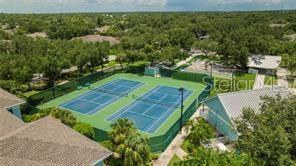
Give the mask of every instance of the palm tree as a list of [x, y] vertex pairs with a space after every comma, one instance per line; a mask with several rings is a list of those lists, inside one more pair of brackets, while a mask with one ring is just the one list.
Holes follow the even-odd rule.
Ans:
[[198, 122], [194, 124], [191, 128], [191, 131], [187, 138], [191, 143], [197, 147], [204, 141], [208, 139], [213, 137], [214, 135], [214, 129], [207, 123], [202, 119], [198, 119]]
[[149, 144], [149, 140], [147, 137], [143, 137], [137, 130], [132, 122], [127, 119], [118, 119], [116, 122], [111, 125], [112, 130], [109, 134], [109, 135], [111, 139], [110, 141], [105, 141], [104, 144], [105, 146], [114, 152], [113, 159], [110, 159], [110, 165], [117, 165], [117, 164], [126, 166], [141, 165], [146, 165], [151, 162], [151, 158]]
[[143, 160], [141, 156], [138, 152], [133, 150], [132, 148], [128, 147], [125, 150], [124, 156], [124, 160], [123, 165], [128, 166], [132, 166], [143, 165]]
[[135, 128], [133, 123], [127, 119], [118, 119], [116, 122], [111, 125], [112, 131], [108, 134], [112, 137], [110, 138], [114, 138], [113, 141], [115, 143], [123, 143], [121, 142], [125, 140], [119, 139], [122, 138], [126, 138], [124, 137], [135, 135], [136, 131], [136, 128]]
[[186, 134], [190, 133], [189, 132], [192, 127], [193, 125], [194, 127], [194, 123], [195, 124], [193, 119], [190, 119], [186, 124], [184, 129], [185, 129]]

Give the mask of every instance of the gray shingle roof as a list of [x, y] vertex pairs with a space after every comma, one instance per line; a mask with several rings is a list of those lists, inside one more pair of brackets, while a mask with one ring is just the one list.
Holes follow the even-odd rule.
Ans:
[[20, 119], [16, 117], [12, 114], [4, 109], [5, 108], [0, 108], [0, 137], [4, 136], [5, 135], [16, 130], [24, 125], [24, 124]]
[[1, 88], [0, 89], [0, 108], [4, 108], [12, 106], [17, 104], [21, 104], [24, 103], [24, 100], [23, 100], [8, 92]]
[[274, 97], [278, 95], [279, 95], [283, 97], [288, 97], [291, 93], [285, 88], [267, 88], [265, 89], [254, 90], [246, 91], [242, 91], [230, 93], [220, 94], [219, 93], [218, 97], [228, 115], [231, 119], [241, 117], [243, 108], [247, 108], [249, 107], [257, 111], [260, 107], [261, 101], [262, 103], [261, 97], [267, 96]]
[[111, 155], [112, 153], [97, 143], [80, 134], [67, 126], [64, 125], [58, 120], [48, 116], [37, 121], [27, 124], [13, 132], [10, 133], [0, 138], [0, 165], [14, 165], [18, 163], [22, 165], [91, 165], [95, 164], [97, 161], [102, 160]]

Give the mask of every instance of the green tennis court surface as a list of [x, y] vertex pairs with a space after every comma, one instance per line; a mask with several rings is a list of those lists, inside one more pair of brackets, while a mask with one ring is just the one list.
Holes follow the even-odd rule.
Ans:
[[[133, 121], [138, 129], [144, 134], [151, 138], [151, 148], [156, 150], [165, 148], [171, 139], [170, 137], [174, 137], [174, 133], [178, 131], [179, 126], [177, 123], [180, 118], [180, 93], [178, 90], [181, 86], [186, 89], [184, 96], [184, 118], [186, 119], [196, 110], [195, 105], [198, 104], [197, 100], [207, 86], [203, 83], [199, 83], [172, 79], [173, 78], [157, 78], [132, 74], [117, 74], [91, 84], [91, 90], [85, 87], [80, 90], [76, 90], [39, 106], [37, 108], [62, 107], [73, 112], [78, 121], [84, 122], [93, 126], [96, 130], [96, 139], [100, 141], [107, 139], [107, 134], [111, 129], [110, 125], [118, 118], [127, 118]], [[87, 104], [92, 101], [94, 105], [90, 107]], [[120, 83], [115, 83], [119, 80], [125, 80]], [[133, 84], [128, 83], [124, 85], [127, 81]], [[78, 101], [82, 99], [84, 101]], [[187, 116], [186, 112], [189, 112]]]

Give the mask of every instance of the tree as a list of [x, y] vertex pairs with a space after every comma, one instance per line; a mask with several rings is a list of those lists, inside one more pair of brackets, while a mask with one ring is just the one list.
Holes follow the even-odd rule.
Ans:
[[104, 22], [104, 20], [102, 16], [98, 16], [97, 19], [97, 24], [96, 22], [97, 26], [101, 27], [99, 26], [103, 26]]
[[149, 146], [149, 140], [148, 138], [143, 136], [139, 133], [138, 132], [133, 123], [127, 119], [118, 119], [116, 122], [111, 125], [112, 130], [109, 132], [110, 141], [105, 141], [103, 144], [109, 149], [115, 153], [115, 155], [108, 161], [110, 165], [122, 165], [126, 166], [135, 165], [148, 165], [151, 161], [151, 154]]
[[288, 56], [287, 62], [286, 65], [289, 70], [291, 73], [292, 76], [296, 70], [296, 53], [293, 55]]
[[129, 64], [133, 63], [140, 60], [144, 59], [145, 55], [143, 52], [135, 51], [127, 51], [129, 50], [125, 51], [127, 62]]
[[185, 49], [189, 50], [191, 47], [194, 41], [194, 34], [184, 29], [174, 29], [168, 32], [169, 36], [170, 43], [174, 46], [178, 46]]
[[42, 59], [43, 70], [46, 77], [48, 77], [48, 85], [49, 87], [53, 87], [55, 83], [55, 82], [58, 78], [59, 77], [65, 62], [65, 59], [62, 58], [62, 55], [61, 46], [58, 45], [61, 43], [57, 42], [54, 42], [56, 43], [52, 43], [48, 49], [46, 56]]
[[202, 119], [197, 119], [199, 120], [193, 121], [194, 122], [188, 124], [192, 125], [190, 127], [190, 132], [186, 138], [187, 142], [188, 140], [191, 146], [192, 144], [192, 147], [190, 147], [189, 151], [194, 153], [194, 152], [201, 144], [203, 142], [209, 139], [214, 137], [215, 131], [213, 127], [209, 125], [206, 121]]
[[248, 61], [249, 53], [248, 48], [243, 45], [239, 44], [236, 43], [236, 42], [229, 38], [224, 38], [220, 44], [219, 42], [218, 49], [218, 54], [223, 56], [222, 57], [221, 59], [224, 64], [228, 66], [242, 68], [246, 68]]
[[162, 48], [160, 57], [157, 59], [162, 62], [166, 62], [166, 64], [170, 67], [172, 67], [174, 64], [175, 66], [176, 60], [182, 60], [186, 59], [189, 55], [184, 51], [182, 50], [178, 47], [164, 47], [166, 48]]
[[99, 42], [95, 43], [95, 51], [93, 52], [93, 56], [96, 58], [93, 58], [97, 61], [93, 62], [94, 61], [90, 61], [94, 63], [96, 62], [97, 64], [101, 66], [102, 71], [103, 71], [104, 65], [105, 62], [108, 61], [109, 54], [110, 50], [110, 44], [111, 43], [103, 41], [105, 42]]
[[257, 165], [254, 163], [259, 163], [255, 161], [247, 154], [243, 154], [227, 153], [221, 153], [211, 150], [205, 149], [201, 147], [199, 147], [193, 155], [189, 155], [185, 160], [178, 162], [174, 165], [201, 165], [205, 166], [220, 165], [226, 165], [239, 166], [244, 165], [242, 166]]
[[123, 68], [123, 63], [127, 61], [127, 59], [126, 54], [122, 53], [121, 53], [117, 55], [115, 61], [120, 64], [121, 68], [122, 70]]
[[279, 96], [275, 97], [264, 97], [263, 102], [258, 112], [249, 108], [244, 110], [243, 113], [242, 118], [236, 122], [238, 131], [240, 135], [238, 142], [236, 146], [239, 151], [251, 154], [251, 156], [257, 160], [265, 161], [267, 165], [291, 165], [296, 164], [295, 160], [296, 158], [296, 122], [294, 118], [296, 114], [296, 97], [292, 96], [288, 98], [283, 98]]
[[216, 51], [217, 47], [217, 43], [214, 41], [207, 39], [206, 40], [202, 40], [195, 43], [195, 46], [201, 50], [206, 56], [207, 57], [208, 57], [210, 52], [212, 52]]
[[146, 45], [144, 49], [143, 48], [145, 55], [146, 53], [146, 59], [150, 62], [150, 66], [154, 66], [160, 61], [162, 61], [163, 57], [163, 55], [161, 51], [159, 50], [154, 50], [151, 45]]

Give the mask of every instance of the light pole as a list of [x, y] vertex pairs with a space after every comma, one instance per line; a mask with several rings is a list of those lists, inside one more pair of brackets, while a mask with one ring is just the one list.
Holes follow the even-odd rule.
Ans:
[[181, 91], [181, 111], [180, 126], [180, 132], [182, 132], [182, 126], [183, 120], [182, 122], [183, 118], [183, 112], [184, 104], [183, 106], [184, 95], [184, 91], [185, 89], [181, 87], [182, 88], [179, 88], [180, 93]]
[[211, 61], [210, 66], [211, 68], [210, 73], [211, 78], [213, 74], [213, 65]]
[[236, 88], [235, 75], [232, 71], [231, 87], [231, 92], [234, 92]]

